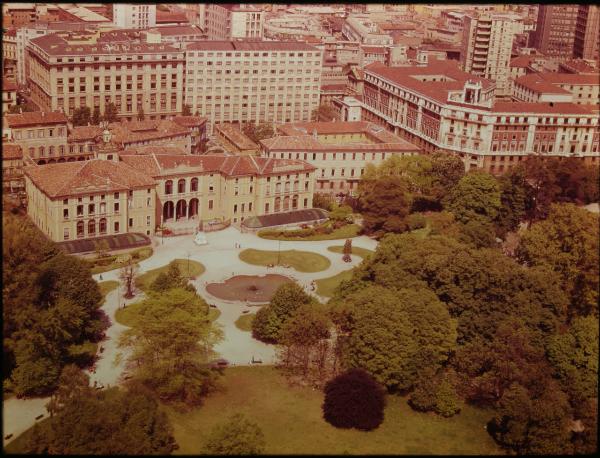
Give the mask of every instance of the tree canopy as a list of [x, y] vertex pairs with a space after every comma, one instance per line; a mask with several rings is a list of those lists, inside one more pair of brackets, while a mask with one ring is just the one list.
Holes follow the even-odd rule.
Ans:
[[266, 443], [264, 435], [258, 424], [250, 420], [243, 414], [238, 413], [231, 416], [225, 423], [215, 426], [211, 432], [204, 446], [203, 453], [209, 455], [258, 455], [264, 453]]

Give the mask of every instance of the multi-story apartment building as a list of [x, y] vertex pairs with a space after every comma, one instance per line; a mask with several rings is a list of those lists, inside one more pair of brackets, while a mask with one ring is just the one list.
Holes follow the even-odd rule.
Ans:
[[205, 29], [210, 40], [232, 40], [250, 38], [259, 39], [263, 38], [265, 12], [258, 8], [251, 5], [241, 4], [228, 4], [208, 3], [206, 7], [205, 17], [206, 25]]
[[17, 71], [17, 45], [16, 28], [6, 30], [2, 37], [2, 79], [15, 79]]
[[515, 25], [513, 17], [497, 13], [476, 16], [467, 14], [464, 18], [463, 37], [463, 46], [461, 52], [461, 64], [465, 71], [481, 77], [494, 80], [496, 84], [496, 96], [501, 97], [510, 96], [510, 82], [509, 77], [512, 45], [515, 32]]
[[572, 102], [576, 104], [591, 105], [597, 107], [600, 105], [600, 73], [583, 74], [546, 72], [541, 72], [524, 76], [514, 81], [513, 99], [517, 101], [534, 102], [544, 101], [551, 102]]
[[393, 155], [411, 155], [420, 153], [420, 149], [414, 145], [387, 131], [381, 126], [367, 122], [307, 122], [280, 125], [277, 129], [280, 135], [260, 142], [264, 156], [273, 158], [303, 160], [317, 167], [315, 191], [323, 193], [336, 194], [343, 193], [352, 194], [356, 191], [358, 184], [367, 164], [371, 163], [377, 165]]
[[12, 107], [16, 105], [17, 101], [17, 85], [12, 81], [7, 79], [3, 79], [2, 84], [2, 115], [6, 114], [10, 109]]
[[569, 58], [573, 56], [575, 34], [579, 5], [573, 4], [540, 4], [538, 8], [538, 13], [536, 29], [530, 36], [530, 46], [535, 48], [546, 56]]
[[52, 240], [57, 242], [133, 232], [153, 235], [156, 225], [155, 215], [156, 201], [155, 181], [147, 175], [123, 163], [95, 159], [90, 161], [32, 166], [24, 168], [28, 217]]
[[156, 26], [156, 4], [120, 4], [115, 3], [113, 6], [113, 24], [118, 27], [123, 28], [128, 28], [143, 29]]
[[573, 56], [585, 59], [594, 59], [598, 60], [599, 56], [600, 16], [600, 8], [596, 5], [585, 4], [579, 5], [575, 32]]
[[78, 156], [69, 156], [67, 144], [67, 118], [62, 112], [26, 112], [18, 114], [7, 114], [4, 121], [3, 136], [12, 143], [19, 145], [23, 151], [23, 155], [30, 158], [36, 162], [45, 163], [50, 160], [54, 162], [60, 159], [73, 161], [77, 159], [83, 160], [88, 158], [84, 155]]
[[370, 20], [368, 15], [351, 15], [347, 17], [342, 29], [342, 35], [351, 41], [357, 41], [363, 44], [372, 45], [392, 45], [393, 41], [392, 37], [386, 33], [382, 33], [378, 26]]
[[209, 129], [216, 123], [232, 122], [247, 123], [267, 122], [278, 123], [309, 120], [312, 112], [319, 105], [319, 90], [321, 82], [322, 51], [304, 43], [286, 42], [204, 41], [189, 44], [186, 51], [186, 70], [185, 103], [191, 107], [191, 111], [207, 118], [210, 124]]
[[87, 106], [92, 109], [98, 107], [103, 114], [109, 102], [115, 104], [120, 117], [131, 120], [142, 111], [149, 119], [160, 119], [182, 112], [182, 92], [185, 59], [183, 51], [166, 44], [149, 44], [139, 41], [120, 44], [110, 42], [106, 34], [99, 32], [63, 32], [29, 40], [27, 51], [30, 68], [28, 81], [33, 101], [44, 110], [62, 110], [70, 116], [76, 108]]
[[434, 61], [423, 67], [387, 67], [376, 63], [364, 68], [364, 91], [362, 101], [362, 119], [375, 122], [423, 148], [427, 152], [439, 150], [458, 155], [465, 163], [466, 169], [478, 167], [494, 172], [503, 172], [529, 155], [581, 157], [587, 163], [598, 163], [600, 139], [597, 111], [590, 106], [565, 103], [493, 102], [494, 85], [489, 81], [461, 71], [452, 61]]
[[2, 182], [4, 191], [12, 193], [24, 190], [23, 171], [22, 173], [23, 161], [23, 155], [21, 147], [19, 145], [12, 143], [3, 143], [1, 155], [2, 157]]
[[239, 226], [243, 220], [249, 217], [300, 209], [311, 208], [314, 189], [314, 167], [304, 161], [285, 160], [244, 156], [232, 156], [214, 155], [192, 156], [154, 155], [149, 156], [121, 155], [122, 162], [154, 178], [156, 185], [156, 216], [157, 224], [164, 224], [183, 219], [196, 219], [200, 227], [212, 221], [229, 221], [235, 226]]

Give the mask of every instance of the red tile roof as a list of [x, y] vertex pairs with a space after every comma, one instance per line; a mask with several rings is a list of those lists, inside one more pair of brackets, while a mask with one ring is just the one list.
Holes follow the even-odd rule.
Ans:
[[100, 126], [76, 126], [71, 129], [68, 136], [70, 141], [77, 141], [94, 140], [102, 136], [103, 130]]
[[239, 129], [232, 125], [228, 123], [221, 123], [214, 126], [216, 132], [221, 134], [234, 144], [234, 146], [241, 150], [258, 150], [259, 146], [246, 135]]
[[9, 128], [19, 128], [31, 126], [62, 124], [66, 124], [68, 120], [65, 114], [61, 112], [49, 112], [36, 111], [32, 112], [27, 112], [16, 114], [6, 114], [6, 121]]
[[[375, 62], [365, 67], [365, 73], [371, 73], [384, 78], [400, 86], [419, 93], [443, 103], [452, 103], [447, 100], [449, 91], [453, 91], [462, 90], [466, 81], [481, 82], [483, 89], [488, 89], [494, 84], [489, 80], [478, 77], [460, 70], [456, 61], [434, 59], [429, 62], [427, 66], [390, 67], [378, 62]], [[434, 76], [432, 75], [442, 75], [450, 79], [446, 81], [430, 81], [424, 82], [415, 77], [422, 75]]]
[[155, 140], [190, 134], [190, 129], [182, 126], [176, 122], [167, 120], [155, 121], [134, 121], [126, 122], [126, 121], [111, 123], [108, 127], [112, 135], [112, 142], [124, 146], [128, 144], [151, 140]]
[[72, 195], [118, 191], [141, 187], [155, 187], [155, 182], [152, 177], [124, 163], [94, 159], [88, 161], [68, 162], [28, 167], [24, 167], [24, 172], [41, 191], [51, 198], [57, 198]]
[[21, 147], [17, 144], [9, 143], [2, 143], [2, 160], [18, 159], [22, 159], [23, 155]]
[[172, 121], [184, 127], [196, 127], [207, 123], [207, 118], [199, 116], [174, 116]]
[[183, 26], [163, 26], [150, 29], [154, 32], [159, 32], [163, 36], [193, 35], [201, 35], [204, 33], [199, 28], [192, 26], [181, 25]]
[[539, 74], [535, 73], [536, 74], [530, 74], [516, 79], [515, 83], [535, 92], [539, 93], [562, 94], [569, 94], [571, 93], [547, 81]]
[[183, 22], [189, 22], [185, 14], [180, 12], [168, 12], [156, 10], [156, 24], [162, 23]]
[[177, 53], [181, 55], [182, 51], [168, 44], [151, 44], [140, 42], [131, 41], [124, 43], [116, 43], [109, 39], [111, 33], [117, 34], [121, 31], [106, 32], [98, 41], [98, 43], [83, 43], [71, 44], [57, 33], [50, 34], [36, 38], [31, 39], [30, 43], [39, 46], [43, 51], [52, 56], [65, 56], [108, 55], [125, 55], [137, 53], [154, 53], [158, 54], [171, 53]]
[[578, 74], [562, 73], [546, 72], [544, 73], [539, 73], [538, 75], [545, 80], [553, 84], [585, 85], [600, 85], [600, 73], [590, 74]]
[[510, 68], [511, 67], [525, 68], [528, 67], [535, 58], [534, 56], [524, 55], [515, 58], [511, 60], [510, 64]]
[[134, 168], [154, 177], [194, 173], [220, 173], [226, 176], [256, 176], [290, 172], [296, 173], [312, 171], [316, 168], [304, 161], [254, 157], [250, 156], [196, 155], [154, 155], [144, 156], [121, 155], [121, 160]]

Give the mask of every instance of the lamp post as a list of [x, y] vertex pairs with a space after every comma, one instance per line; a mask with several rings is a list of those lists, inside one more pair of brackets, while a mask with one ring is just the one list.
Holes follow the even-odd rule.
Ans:
[[280, 263], [280, 248], [281, 240], [279, 240], [278, 243], [278, 252], [277, 265], [281, 264]]

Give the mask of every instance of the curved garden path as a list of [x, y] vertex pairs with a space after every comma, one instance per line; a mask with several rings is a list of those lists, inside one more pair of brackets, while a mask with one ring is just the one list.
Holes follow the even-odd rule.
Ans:
[[[294, 279], [308, 291], [313, 280], [329, 277], [360, 264], [362, 258], [353, 255], [350, 263], [343, 262], [341, 254], [328, 251], [326, 247], [343, 244], [345, 239], [316, 241], [282, 241], [262, 239], [253, 234], [242, 234], [237, 229], [230, 227], [224, 230], [206, 234], [208, 245], [198, 246], [193, 242], [194, 235], [190, 235], [164, 238], [154, 237], [152, 246], [155, 251], [151, 257], [140, 262], [139, 274], [163, 266], [175, 259], [188, 259], [201, 262], [207, 270], [192, 282], [201, 296], [210, 303], [216, 305], [222, 313], [216, 321], [224, 331], [224, 340], [214, 347], [219, 356], [236, 365], [250, 365], [253, 357], [262, 360], [263, 364], [272, 364], [275, 359], [275, 347], [253, 339], [251, 333], [240, 330], [234, 324], [245, 309], [254, 312], [258, 309], [239, 301], [224, 301], [213, 296], [206, 291], [205, 284], [215, 282], [221, 282], [234, 275], [264, 275], [268, 273], [285, 275]], [[99, 344], [105, 348], [97, 360], [95, 373], [89, 373], [91, 381], [104, 386], [115, 385], [120, 382], [125, 369], [126, 355], [117, 345], [119, 337], [127, 327], [115, 321], [115, 312], [123, 303], [123, 284], [108, 294], [102, 307], [112, 322], [106, 333], [107, 338]], [[318, 253], [328, 258], [332, 265], [322, 272], [302, 273], [290, 268], [277, 267], [268, 269], [263, 266], [250, 265], [240, 260], [238, 254], [245, 248], [273, 251], [293, 249]], [[50, 398], [12, 399], [3, 402], [4, 435], [13, 434], [10, 440], [4, 440], [4, 445], [35, 424], [35, 417], [42, 414], [46, 415], [45, 405]], [[375, 250], [377, 242], [365, 236], [352, 238], [353, 246]], [[92, 276], [97, 281], [119, 280], [119, 269]], [[138, 294], [126, 303], [138, 301], [142, 296]], [[328, 298], [317, 296], [322, 302]], [[236, 248], [235, 243], [241, 244], [241, 248]]]

